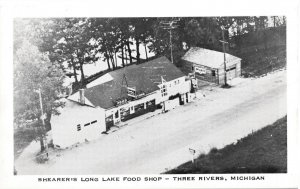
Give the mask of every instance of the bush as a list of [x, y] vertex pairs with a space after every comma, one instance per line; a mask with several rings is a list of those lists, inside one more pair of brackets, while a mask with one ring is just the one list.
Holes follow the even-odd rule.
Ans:
[[215, 147], [213, 147], [210, 151], [209, 153], [212, 154], [214, 154], [218, 152], [218, 149]]
[[37, 154], [36, 159], [37, 163], [42, 164], [46, 163], [49, 159], [48, 155], [48, 151], [47, 153], [43, 152], [41, 152]]

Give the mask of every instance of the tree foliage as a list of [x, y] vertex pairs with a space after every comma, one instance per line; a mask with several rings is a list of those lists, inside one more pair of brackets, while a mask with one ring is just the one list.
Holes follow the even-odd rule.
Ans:
[[59, 94], [63, 91], [62, 84], [64, 75], [62, 71], [58, 68], [56, 64], [52, 64], [46, 54], [39, 52], [38, 48], [34, 46], [28, 41], [24, 40], [21, 45], [16, 51], [14, 59], [14, 119], [17, 124], [21, 125], [25, 123], [29, 120], [38, 120], [41, 116], [41, 111], [39, 97], [38, 93], [36, 91], [40, 89], [42, 93], [43, 110], [47, 114], [49, 120], [51, 113], [57, 113], [56, 108], [63, 105], [57, 101], [59, 98]]
[[[23, 44], [24, 38], [28, 40], [25, 45], [35, 45], [41, 53], [37, 53], [48, 57], [48, 63], [56, 66], [59, 71], [65, 71], [67, 65], [71, 70], [76, 83], [81, 83], [80, 87], [85, 87], [85, 82], [84, 65], [91, 63], [100, 63], [99, 59], [104, 60], [110, 70], [116, 69], [121, 66], [123, 67], [129, 64], [141, 62], [141, 51], [140, 44], [144, 45], [146, 54], [149, 51], [157, 55], [163, 55], [170, 58], [171, 44], [175, 63], [179, 60], [181, 55], [190, 47], [195, 46], [212, 49], [221, 50], [221, 43], [219, 42], [223, 28], [225, 32], [225, 40], [230, 41], [229, 38], [232, 37], [231, 43], [234, 42], [238, 48], [240, 47], [246, 34], [257, 32], [257, 36], [261, 39], [266, 41], [268, 37], [265, 32], [259, 32], [264, 30], [268, 25], [269, 19], [272, 19], [273, 26], [285, 25], [286, 21], [285, 17], [247, 16], [238, 17], [206, 17], [150, 18], [145, 17], [137, 18], [52, 18], [16, 19], [17, 23], [14, 28], [14, 52], [15, 56], [21, 56], [20, 52], [16, 53], [18, 49], [26, 50]], [[162, 22], [167, 23], [176, 20], [176, 26], [170, 30], [162, 27]], [[76, 78], [80, 72], [81, 78]], [[122, 62], [117, 62], [119, 57]]]

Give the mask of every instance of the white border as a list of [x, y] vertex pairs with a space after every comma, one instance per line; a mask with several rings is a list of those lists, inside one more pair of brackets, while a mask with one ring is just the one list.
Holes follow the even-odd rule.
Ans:
[[[299, 125], [299, 73], [300, 69], [299, 64], [299, 1], [277, 1], [249, 0], [245, 1], [239, 0], [216, 0], [198, 1], [194, 0], [176, 1], [164, 1], [160, 0], [140, 1], [136, 0], [132, 1], [127, 0], [123, 1], [92, 1], [88, 0], [82, 1], [61, 0], [45, 1], [0, 1], [0, 92], [0, 188], [43, 188], [43, 189], [56, 187], [61, 188], [99, 188], [100, 186], [104, 188], [110, 188], [114, 187], [121, 188], [209, 188], [259, 188], [263, 187], [272, 188], [291, 188], [298, 187], [299, 169], [299, 153], [298, 149]], [[155, 17], [164, 16], [216, 16], [249, 15], [287, 15], [287, 44], [288, 94], [288, 174], [263, 174], [267, 181], [234, 181], [220, 182], [216, 181], [198, 182], [171, 182], [157, 183], [131, 182], [105, 183], [99, 182], [81, 183], [83, 182], [67, 183], [62, 182], [54, 183], [41, 183], [37, 182], [38, 176], [13, 176], [13, 137], [12, 114], [12, 54], [13, 56], [12, 35], [13, 27], [12, 22], [14, 17], [68, 17], [72, 16], [81, 17], [100, 17], [151, 16]], [[66, 177], [75, 177], [68, 174]]]

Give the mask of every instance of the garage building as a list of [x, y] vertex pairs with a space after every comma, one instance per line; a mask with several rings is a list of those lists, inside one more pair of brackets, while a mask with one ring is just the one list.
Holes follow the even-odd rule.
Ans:
[[[186, 74], [194, 73], [196, 78], [200, 80], [211, 82], [218, 84], [224, 84], [224, 53], [212, 50], [202, 48], [198, 47], [191, 47], [181, 59], [182, 67], [182, 71]], [[226, 67], [227, 81], [232, 79], [241, 76], [241, 58], [226, 53]]]

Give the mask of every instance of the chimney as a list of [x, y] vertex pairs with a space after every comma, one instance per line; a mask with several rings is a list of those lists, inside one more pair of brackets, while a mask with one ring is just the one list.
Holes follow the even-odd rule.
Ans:
[[84, 103], [85, 105], [85, 98], [84, 93], [84, 89], [79, 89], [79, 103], [83, 105]]

